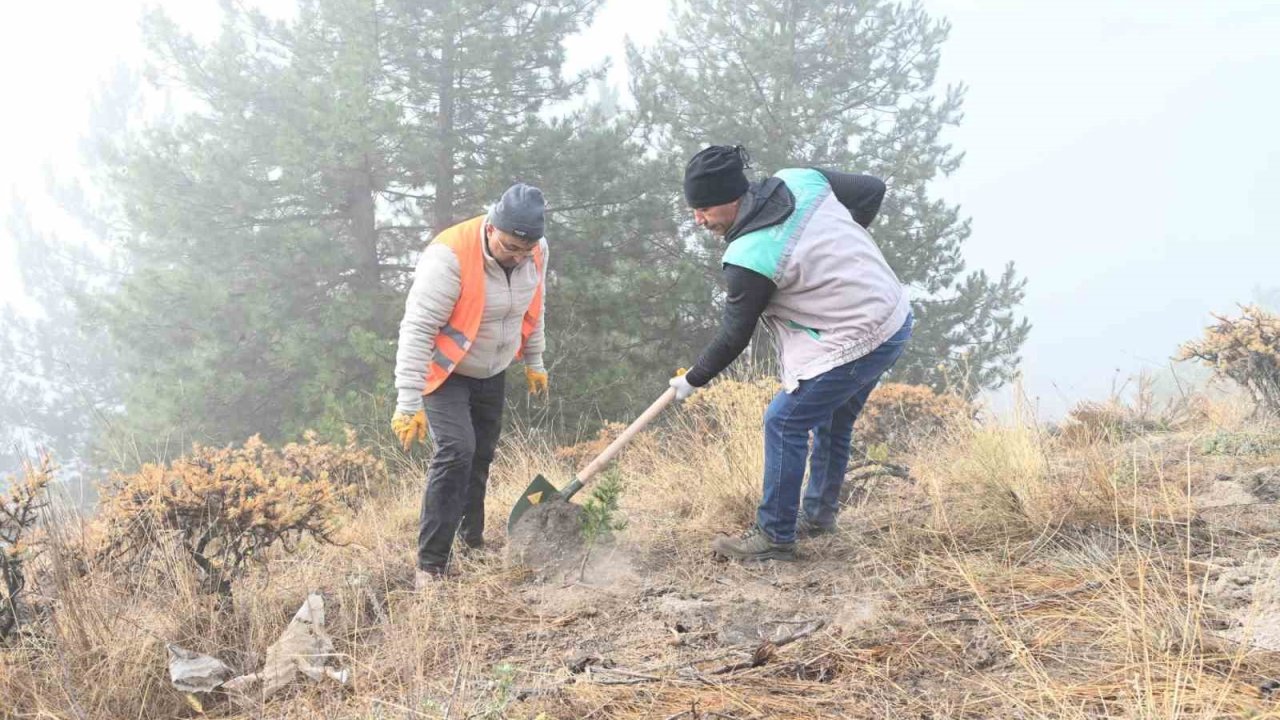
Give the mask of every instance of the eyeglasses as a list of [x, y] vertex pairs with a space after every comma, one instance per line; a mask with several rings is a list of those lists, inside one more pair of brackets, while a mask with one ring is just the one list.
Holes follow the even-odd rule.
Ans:
[[504, 252], [515, 255], [522, 255], [531, 254], [537, 248], [538, 244], [536, 241], [530, 245], [526, 246], [518, 245], [514, 247], [505, 243], [502, 234], [497, 234], [496, 238], [497, 242]]

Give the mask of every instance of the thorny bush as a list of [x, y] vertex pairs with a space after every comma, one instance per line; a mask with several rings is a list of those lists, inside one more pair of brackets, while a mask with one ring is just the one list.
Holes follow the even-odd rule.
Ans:
[[882, 445], [893, 451], [906, 451], [918, 448], [924, 442], [934, 438], [954, 423], [972, 416], [973, 410], [965, 400], [955, 395], [938, 393], [926, 386], [896, 383], [885, 383], [876, 388], [869, 398], [855, 426], [855, 441], [862, 447]]
[[[279, 459], [284, 473], [306, 478], [326, 477], [335, 488], [342, 490], [344, 500], [353, 507], [361, 500], [371, 495], [388, 482], [388, 473], [385, 463], [359, 444], [355, 432], [348, 429], [344, 445], [320, 443], [315, 431], [304, 432], [304, 443], [289, 443], [279, 450]], [[264, 456], [264, 461], [271, 462], [271, 458]]]
[[4, 641], [17, 630], [21, 618], [20, 597], [25, 587], [24, 565], [30, 558], [34, 550], [33, 538], [41, 510], [47, 503], [46, 491], [54, 472], [54, 466], [50, 457], [46, 455], [41, 457], [38, 464], [26, 464], [21, 476], [10, 476], [7, 480], [8, 492], [0, 495], [0, 641]]
[[344, 505], [357, 493], [357, 481], [382, 471], [380, 463], [352, 442], [344, 449], [316, 443], [312, 436], [306, 444], [272, 448], [255, 436], [239, 448], [214, 449], [196, 446], [191, 454], [167, 464], [147, 464], [134, 474], [112, 476], [102, 514], [105, 542], [103, 554], [143, 563], [159, 539], [174, 536], [202, 572], [208, 590], [230, 595], [232, 581], [267, 548], [278, 544], [291, 553], [306, 535], [331, 544]]
[[724, 379], [710, 385], [696, 393], [683, 403], [683, 411], [692, 419], [696, 431], [702, 436], [712, 438], [737, 438], [744, 432], [753, 444], [758, 436], [761, 418], [764, 410], [780, 388], [780, 383], [771, 377], [751, 380]]
[[1176, 358], [1180, 360], [1197, 360], [1213, 369], [1217, 375], [1231, 379], [1249, 391], [1259, 410], [1280, 415], [1280, 317], [1255, 306], [1244, 306], [1240, 318], [1230, 318], [1214, 315], [1217, 323], [1206, 328], [1202, 339], [1185, 343]]
[[554, 456], [559, 460], [577, 469], [583, 467], [600, 454], [617, 438], [626, 427], [624, 423], [609, 422], [599, 429], [595, 438], [581, 441], [575, 444], [557, 448], [554, 452]]

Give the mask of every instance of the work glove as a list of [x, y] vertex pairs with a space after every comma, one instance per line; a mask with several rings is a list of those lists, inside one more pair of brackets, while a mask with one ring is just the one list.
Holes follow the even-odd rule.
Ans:
[[669, 382], [669, 386], [676, 389], [676, 399], [682, 401], [692, 395], [697, 388], [689, 383], [685, 376], [687, 371], [683, 368], [676, 370], [676, 374]]
[[393, 431], [402, 444], [403, 450], [407, 453], [415, 440], [421, 443], [425, 441], [428, 425], [424, 409], [419, 409], [416, 413], [398, 412], [393, 416], [391, 423]]
[[549, 382], [548, 373], [544, 370], [540, 370], [525, 366], [525, 372], [529, 395], [537, 395], [541, 394], [544, 398], [549, 399]]

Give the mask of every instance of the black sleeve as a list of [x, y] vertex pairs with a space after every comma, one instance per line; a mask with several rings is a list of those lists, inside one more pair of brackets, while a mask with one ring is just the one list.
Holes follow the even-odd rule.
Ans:
[[865, 228], [869, 226], [878, 213], [886, 190], [885, 182], [873, 176], [817, 169], [828, 181], [838, 201], [850, 210], [856, 222]]
[[685, 377], [692, 386], [700, 387], [706, 384], [737, 358], [749, 343], [759, 318], [768, 304], [776, 286], [772, 280], [756, 272], [736, 265], [726, 264], [723, 269], [726, 285], [726, 302], [722, 322], [716, 336]]

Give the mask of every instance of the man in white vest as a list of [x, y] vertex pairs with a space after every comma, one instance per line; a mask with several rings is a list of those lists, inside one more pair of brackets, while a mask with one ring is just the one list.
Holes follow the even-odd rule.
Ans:
[[[884, 182], [870, 176], [815, 169], [787, 168], [760, 182], [749, 183], [744, 172], [748, 158], [742, 146], [711, 146], [692, 157], [685, 171], [684, 192], [697, 224], [725, 240], [723, 271], [726, 284], [726, 307], [719, 332], [691, 369], [669, 381], [682, 401], [726, 368], [747, 346], [759, 319], [771, 330], [777, 345], [783, 390], [771, 401], [764, 418], [765, 450], [764, 489], [755, 524], [738, 538], [718, 537], [712, 544], [717, 555], [747, 561], [794, 560], [796, 539], [834, 531], [841, 487], [849, 459], [854, 422], [881, 376], [894, 365], [912, 334], [912, 315], [906, 292], [866, 229], [877, 215], [885, 190]], [[809, 484], [802, 488], [807, 465]]]

